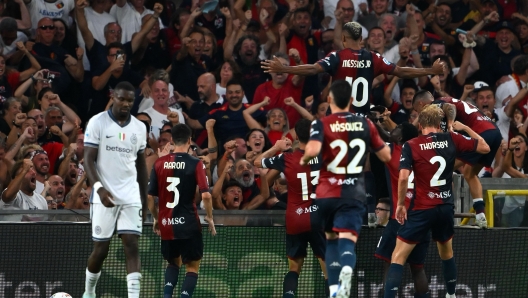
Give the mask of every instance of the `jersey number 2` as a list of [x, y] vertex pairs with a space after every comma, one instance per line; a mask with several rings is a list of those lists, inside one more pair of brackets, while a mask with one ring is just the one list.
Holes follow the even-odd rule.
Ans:
[[180, 197], [179, 191], [177, 188], [180, 182], [180, 178], [176, 177], [167, 177], [167, 182], [170, 183], [166, 188], [169, 192], [174, 192], [174, 201], [172, 202], [168, 202], [166, 203], [166, 207], [171, 209], [178, 205], [179, 201], [179, 195]]
[[[310, 199], [315, 199], [315, 194], [313, 193], [308, 196], [309, 193], [307, 179], [307, 173], [297, 173], [297, 178], [301, 179], [302, 197], [303, 201]], [[312, 185], [317, 185], [318, 183], [319, 175], [319, 171], [310, 171], [310, 176], [314, 178], [310, 181]]]
[[[446, 180], [445, 179], [439, 180], [440, 177], [444, 171], [446, 166], [446, 162], [444, 158], [440, 156], [434, 156], [434, 157], [430, 159], [430, 163], [434, 165], [437, 161], [439, 163], [439, 167], [435, 174], [433, 176], [430, 181], [430, 186], [432, 187], [445, 185], [446, 184]], [[408, 179], [408, 189], [414, 189], [414, 173], [412, 170], [411, 172]]]
[[[327, 165], [327, 170], [335, 174], [358, 174], [362, 172], [364, 166], [358, 166], [366, 150], [366, 145], [364, 140], [360, 139], [354, 139], [347, 145], [345, 141], [338, 139], [330, 143], [330, 147], [334, 150], [338, 146], [340, 150], [331, 163]], [[346, 168], [338, 166], [347, 154], [349, 146], [351, 148], [358, 147], [358, 151], [347, 166]]]

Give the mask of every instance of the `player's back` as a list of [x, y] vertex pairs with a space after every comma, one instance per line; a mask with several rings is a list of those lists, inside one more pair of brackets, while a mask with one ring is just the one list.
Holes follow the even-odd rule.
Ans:
[[193, 234], [201, 232], [201, 224], [197, 212], [195, 201], [195, 197], [197, 186], [203, 187], [203, 182], [200, 177], [204, 170], [204, 165], [200, 160], [186, 153], [177, 153], [167, 155], [158, 159], [155, 163], [151, 177], [151, 184], [155, 182], [157, 186], [151, 185], [150, 188], [157, 187], [157, 192], [159, 200], [159, 223], [163, 240], [180, 239], [185, 239], [190, 238]]
[[317, 199], [326, 198], [354, 198], [364, 202], [366, 198], [363, 170], [369, 148], [377, 151], [385, 146], [384, 142], [380, 139], [374, 124], [366, 118], [362, 117], [347, 112], [345, 113], [336, 113], [315, 121], [312, 124], [310, 140], [317, 140], [322, 142], [322, 164], [320, 172], [319, 183], [316, 191]]
[[390, 74], [396, 66], [386, 60], [379, 54], [365, 49], [357, 50], [353, 50], [349, 48], [330, 53], [320, 64], [327, 71], [332, 75], [333, 81], [341, 80], [345, 80], [351, 84], [353, 101], [350, 107], [352, 112], [364, 115], [369, 115], [370, 111], [370, 106], [372, 83], [375, 77], [384, 73]]
[[452, 177], [454, 169], [454, 164], [458, 153], [476, 150], [477, 141], [459, 134], [450, 132], [451, 133], [433, 133], [426, 135], [422, 135], [409, 141], [404, 144], [400, 161], [400, 169], [408, 169], [414, 171], [414, 196], [411, 202], [411, 209], [419, 210], [431, 208], [438, 205], [447, 204], [454, 204], [452, 193]]
[[[498, 129], [496, 125], [492, 121], [492, 120], [476, 107], [469, 103], [450, 97], [441, 97], [434, 101], [433, 103], [437, 104], [441, 107], [443, 103], [449, 103], [453, 104], [456, 108], [456, 120], [467, 126], [479, 134], [485, 131], [494, 129]], [[447, 131], [447, 121], [445, 117], [442, 121], [441, 126], [442, 130]]]

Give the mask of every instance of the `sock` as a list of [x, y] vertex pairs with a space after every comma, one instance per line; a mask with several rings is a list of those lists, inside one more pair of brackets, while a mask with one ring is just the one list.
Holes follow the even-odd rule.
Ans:
[[389, 268], [388, 270], [385, 287], [384, 291], [384, 293], [385, 291], [384, 298], [395, 298], [398, 293], [401, 283], [403, 271], [403, 266], [395, 263], [392, 263]]
[[446, 289], [448, 294], [452, 295], [455, 294], [456, 283], [457, 275], [456, 266], [454, 257], [450, 259], [442, 261], [442, 266], [444, 278], [446, 285]]
[[429, 292], [428, 292], [424, 294], [419, 294], [415, 293], [414, 296], [414, 298], [429, 298]]
[[355, 244], [352, 240], [344, 238], [340, 238], [338, 241], [338, 247], [340, 255], [340, 261], [341, 266], [350, 266], [353, 270], [355, 267], [356, 259], [355, 250], [354, 252]]
[[176, 285], [178, 281], [179, 271], [179, 267], [175, 266], [176, 265], [169, 264], [166, 269], [165, 272], [165, 279], [164, 294], [164, 298], [172, 298], [174, 288]]
[[325, 279], [325, 297], [330, 297], [330, 295], [329, 284], [328, 279]]
[[93, 273], [88, 270], [86, 267], [85, 291], [86, 293], [91, 294], [95, 294], [96, 285], [99, 278], [101, 274], [101, 271], [97, 273]]
[[338, 239], [331, 240], [327, 240], [327, 245], [325, 255], [325, 261], [327, 269], [329, 289], [330, 289], [330, 294], [337, 292], [338, 284], [339, 280], [339, 276], [342, 266], [340, 263], [340, 259], [338, 245]]
[[475, 198], [477, 199], [473, 199], [473, 207], [476, 213], [476, 214], [483, 213], [485, 210], [485, 206], [484, 202], [482, 198]]
[[198, 274], [193, 272], [187, 272], [182, 286], [180, 298], [185, 298], [192, 297], [194, 291], [196, 287], [198, 276]]
[[128, 298], [139, 298], [140, 292], [140, 287], [141, 273], [138, 272], [128, 273], [127, 278]]
[[285, 276], [284, 278], [283, 287], [283, 298], [295, 297], [297, 289], [298, 283], [299, 274], [298, 273], [293, 271], [289, 271]]

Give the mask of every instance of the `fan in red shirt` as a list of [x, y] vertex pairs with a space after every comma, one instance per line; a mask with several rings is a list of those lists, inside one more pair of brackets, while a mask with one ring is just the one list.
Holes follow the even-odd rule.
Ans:
[[288, 183], [286, 218], [286, 250], [289, 261], [289, 271], [284, 278], [283, 291], [283, 297], [294, 297], [297, 290], [298, 278], [307, 253], [308, 242], [315, 256], [317, 257], [326, 279], [326, 269], [324, 264], [325, 246], [325, 240], [318, 209], [313, 200], [315, 196], [315, 189], [318, 182], [320, 164], [320, 158], [315, 158], [307, 165], [301, 166], [300, 161], [310, 134], [310, 121], [302, 118], [295, 126], [296, 135], [299, 141], [299, 149], [293, 152], [287, 152], [274, 156], [281, 151], [287, 150], [290, 143], [284, 140], [280, 140], [269, 150], [258, 156], [255, 160], [255, 166], [270, 169], [266, 177], [267, 181], [274, 181], [282, 171]]
[[310, 64], [295, 66], [285, 66], [276, 58], [262, 62], [262, 68], [269, 73], [288, 73], [297, 75], [310, 76], [325, 72], [329, 73], [332, 77], [333, 81], [341, 80], [345, 80], [352, 85], [351, 95], [353, 99], [351, 107], [351, 112], [365, 116], [370, 114], [370, 104], [372, 85], [374, 78], [382, 74], [391, 74], [403, 78], [413, 78], [426, 75], [442, 74], [445, 64], [439, 60], [435, 61], [432, 68], [422, 68], [400, 67], [390, 62], [384, 58], [378, 53], [364, 49], [361, 45], [362, 39], [362, 28], [360, 24], [356, 22], [348, 22], [343, 26], [342, 39], [344, 47], [343, 50], [331, 52], [327, 57], [314, 64]]
[[356, 259], [354, 248], [362, 225], [366, 199], [365, 180], [363, 171], [369, 150], [373, 151], [382, 162], [388, 162], [390, 158], [390, 150], [381, 139], [375, 125], [367, 118], [355, 115], [349, 112], [351, 101], [352, 86], [344, 80], [337, 80], [331, 85], [328, 99], [330, 103], [331, 115], [313, 122], [311, 127], [310, 140], [306, 146], [305, 153], [301, 161], [302, 166], [322, 153], [322, 164], [316, 194], [316, 204], [323, 218], [327, 241], [325, 259], [327, 266], [329, 284], [331, 296], [337, 293], [337, 297], [349, 297], [351, 289], [351, 278]]
[[[470, 129], [466, 130], [471, 137], [464, 136], [454, 132], [443, 133], [440, 128], [440, 123], [445, 114], [437, 105], [430, 105], [421, 111], [418, 121], [423, 135], [406, 142], [403, 146], [400, 161], [398, 184], [398, 202], [396, 212], [396, 218], [402, 226], [399, 230], [396, 246], [393, 253], [385, 285], [385, 298], [395, 297], [399, 292], [403, 271], [403, 266], [416, 245], [431, 233], [433, 239], [437, 241], [438, 251], [442, 261], [443, 274], [446, 284], [447, 298], [454, 298], [457, 278], [455, 261], [453, 256], [452, 241], [454, 233], [454, 201], [452, 193], [452, 175], [457, 154], [474, 151], [482, 154], [490, 151], [489, 147], [481, 136]], [[414, 189], [408, 213], [405, 204], [411, 172], [414, 172]], [[458, 128], [461, 123], [457, 122], [453, 125]]]
[[[293, 107], [284, 103], [284, 99], [292, 97], [297, 104], [301, 105], [301, 96], [303, 85], [304, 77], [296, 75], [289, 75], [285, 73], [271, 73], [272, 80], [264, 83], [258, 86], [255, 92], [252, 103], [255, 104], [263, 102], [266, 97], [269, 98], [269, 104], [265, 106], [265, 110], [270, 110], [274, 108], [281, 108], [286, 112], [290, 125], [294, 126], [295, 124], [301, 117], [298, 111]], [[279, 52], [274, 55], [280, 60], [282, 64], [288, 66], [289, 64], [289, 56], [281, 52]], [[290, 55], [298, 57], [298, 52], [292, 48]]]
[[490, 152], [483, 154], [476, 152], [468, 152], [456, 157], [460, 160], [455, 165], [456, 170], [465, 163], [463, 174], [469, 186], [474, 208], [477, 215], [475, 221], [478, 226], [482, 228], [487, 228], [487, 223], [483, 198], [482, 186], [478, 177], [478, 174], [483, 167], [491, 167], [496, 154], [502, 142], [502, 136], [497, 126], [481, 111], [470, 103], [449, 97], [444, 97], [434, 100], [432, 94], [426, 91], [421, 91], [416, 93], [413, 101], [413, 108], [420, 113], [424, 106], [432, 103], [438, 105], [444, 112], [446, 116], [442, 120], [440, 128], [444, 131], [450, 131], [452, 122], [456, 120], [470, 128], [483, 137], [490, 148]]

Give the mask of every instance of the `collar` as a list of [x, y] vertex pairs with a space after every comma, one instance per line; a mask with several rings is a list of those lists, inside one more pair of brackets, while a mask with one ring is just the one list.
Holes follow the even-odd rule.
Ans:
[[[223, 96], [220, 96], [219, 94], [215, 94], [218, 96], [218, 100], [211, 104], [211, 105], [216, 104], [224, 105], [222, 104], [224, 104], [224, 100]], [[201, 100], [201, 103], [207, 103], [203, 100]]]

